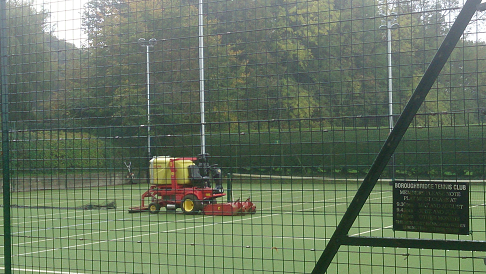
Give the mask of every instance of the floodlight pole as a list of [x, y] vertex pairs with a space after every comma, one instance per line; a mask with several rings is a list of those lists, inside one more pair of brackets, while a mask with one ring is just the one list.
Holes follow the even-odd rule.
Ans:
[[[388, 72], [388, 104], [389, 126], [389, 132], [391, 133], [393, 129], [394, 125], [393, 110], [393, 87], [392, 64], [392, 35], [391, 30], [399, 27], [399, 23], [396, 23], [398, 15], [394, 11], [390, 14], [394, 17], [391, 19], [387, 17], [386, 25], [381, 25], [379, 29], [387, 30], [387, 54], [388, 64], [387, 68]], [[392, 154], [391, 160], [392, 170], [392, 175], [391, 173], [392, 180], [395, 180], [395, 158]]]
[[389, 126], [390, 132], [392, 131], [394, 126], [393, 109], [393, 86], [392, 65], [392, 39], [391, 30], [398, 27], [398, 23], [393, 23], [392, 20], [388, 20], [386, 25], [387, 31], [387, 45], [388, 67], [388, 84], [389, 106]]
[[205, 82], [204, 75], [204, 38], [203, 25], [204, 21], [203, 14], [203, 0], [199, 0], [199, 12], [198, 10], [199, 20], [198, 24], [199, 30], [199, 74], [200, 92], [200, 96], [201, 130], [200, 132], [201, 136], [201, 153], [202, 155], [206, 154], [206, 150], [205, 127], [205, 91], [204, 80]]
[[157, 42], [156, 38], [152, 38], [148, 41], [147, 42], [144, 38], [140, 38], [138, 41], [139, 45], [146, 48], [146, 78], [147, 100], [147, 148], [148, 158], [150, 159], [152, 155], [151, 154], [151, 134], [150, 107], [150, 50], [151, 46], [153, 48]]

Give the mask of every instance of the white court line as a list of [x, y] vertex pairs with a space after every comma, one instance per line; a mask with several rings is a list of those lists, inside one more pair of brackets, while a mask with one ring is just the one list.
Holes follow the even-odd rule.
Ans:
[[[236, 220], [232, 220], [223, 222], [215, 222], [196, 226], [186, 227], [181, 228], [162, 231], [158, 231], [149, 233], [128, 236], [115, 239], [110, 239], [82, 244], [65, 247], [55, 248], [20, 254], [13, 255], [16, 257], [19, 256], [23, 256], [36, 254], [65, 249], [77, 248], [81, 247], [110, 242], [114, 242], [141, 237], [150, 236], [162, 233], [168, 233], [193, 229], [212, 226], [220, 224], [226, 224], [231, 223], [240, 222], [252, 219], [261, 219], [285, 214], [293, 212], [288, 210], [288, 212], [278, 213], [265, 215], [256, 217], [252, 216]], [[338, 204], [333, 204], [324, 207], [330, 207], [340, 205], [345, 205], [348, 203], [342, 203]], [[191, 219], [191, 221], [204, 218], [204, 217], [197, 218]], [[291, 206], [289, 205], [278, 206], [280, 207]], [[123, 229], [132, 229], [131, 227]], [[184, 222], [188, 221], [185, 218]], [[179, 220], [174, 222], [180, 222]], [[303, 203], [297, 203], [300, 204], [305, 204]], [[324, 202], [325, 200], [321, 201]], [[212, 216], [209, 217], [213, 218]]]
[[[91, 199], [87, 200], [87, 199], [72, 199], [66, 198], [62, 200], [59, 200], [59, 202], [51, 202], [33, 206], [33, 207], [38, 206], [55, 206], [59, 207], [68, 206], [72, 203], [73, 200], [76, 201], [91, 201]], [[26, 200], [28, 201], [31, 200], [44, 200], [48, 199], [50, 200], [54, 200], [59, 198], [59, 196], [50, 196], [43, 195], [34, 197], [18, 198], [18, 197], [11, 199], [14, 201], [12, 202]], [[117, 196], [95, 197], [97, 198], [95, 200], [99, 201], [106, 200], [132, 200], [129, 198], [133, 198], [137, 197], [132, 194], [128, 195], [129, 194], [121, 196]], [[90, 195], [81, 195], [79, 196], [89, 198]], [[66, 197], [70, 197], [71, 196], [62, 195]], [[76, 193], [71, 194], [74, 196], [75, 194]]]
[[[38, 215], [34, 217], [38, 219], [37, 221], [33, 221], [27, 222], [29, 221], [14, 223], [14, 225], [18, 225], [27, 223], [32, 224], [30, 223], [53, 221], [53, 219], [41, 219], [43, 217], [50, 217], [58, 215], [69, 214], [66, 212], [59, 212], [57, 213]], [[137, 199], [120, 199], [123, 200], [135, 200], [140, 201], [139, 196], [133, 196], [133, 194], [129, 195], [126, 195], [122, 197], [125, 198], [133, 198], [137, 197]], [[266, 190], [264, 191], [260, 191], [260, 193], [267, 192], [269, 194], [261, 195], [258, 197], [271, 196], [273, 195], [271, 193], [275, 192], [275, 190]], [[40, 206], [54, 205], [53, 204], [55, 203], [45, 203], [41, 205]], [[304, 191], [311, 191], [320, 190], [320, 189], [307, 189]], [[121, 200], [116, 198], [119, 196], [109, 198], [109, 200], [113, 199], [117, 200]], [[62, 204], [64, 205], [68, 205], [69, 200], [65, 200], [66, 202]], [[104, 215], [109, 213], [105, 213], [101, 214], [101, 213], [98, 215]], [[12, 216], [15, 218], [19, 218], [19, 216]], [[241, 195], [246, 197], [246, 193]], [[61, 206], [61, 205], [56, 203], [56, 206]], [[39, 197], [39, 199], [43, 198], [45, 197]], [[72, 209], [68, 209], [66, 210], [70, 210]]]
[[[61, 212], [49, 214], [39, 215], [38, 215], [34, 217], [38, 219], [36, 221], [30, 220], [32, 221], [27, 221], [14, 223], [12, 224], [18, 226], [22, 224], [30, 224], [44, 222], [54, 221], [58, 221], [59, 219], [53, 217], [59, 215], [71, 214], [72, 210], [73, 209], [66, 209], [70, 211], [68, 212]], [[86, 212], [82, 212], [84, 213], [80, 216], [91, 216], [91, 217], [96, 215], [100, 216], [104, 215], [111, 214], [111, 212], [105, 212], [97, 214], [86, 214]], [[127, 198], [134, 198], [139, 196], [133, 196], [133, 194], [129, 194], [131, 195], [124, 195], [122, 201], [129, 200], [133, 200], [135, 199], [124, 199]], [[16, 233], [17, 234], [28, 232], [31, 232], [45, 230], [47, 229], [37, 229], [39, 230], [24, 231]], [[71, 216], [67, 216], [69, 217], [61, 218], [62, 219], [72, 219], [79, 218], [81, 217]], [[46, 204], [42, 204], [42, 206], [48, 205], [54, 203], [44, 203]], [[18, 219], [22, 216], [14, 216], [14, 217]], [[109, 199], [113, 199], [117, 200], [115, 196]], [[52, 217], [52, 219], [47, 219], [47, 217]], [[68, 202], [66, 199], [66, 204], [67, 206]], [[41, 217], [45, 217], [42, 220]], [[137, 199], [135, 200], [140, 200], [141, 199]], [[48, 228], [51, 229], [53, 228]]]
[[[19, 234], [35, 232], [55, 229], [66, 228], [80, 226], [96, 224], [107, 222], [108, 221], [102, 221], [104, 222], [99, 221], [101, 222], [95, 222], [79, 224], [66, 226], [56, 227], [45, 228], [25, 231], [21, 231], [12, 234], [18, 235]], [[40, 219], [40, 220], [28, 222], [24, 222], [14, 223], [14, 225], [16, 225], [38, 223], [42, 221], [48, 222], [49, 221], [57, 221], [61, 219]], [[104, 212], [96, 214], [87, 214], [85, 210], [81, 216], [85, 216], [85, 215], [93, 217], [94, 216], [99, 216], [111, 214], [111, 212]], [[69, 212], [61, 212], [52, 214], [48, 214], [42, 215], [45, 217], [58, 215], [65, 214], [69, 214], [73, 211], [69, 209]], [[67, 216], [69, 217], [61, 218], [64, 219], [76, 219], [80, 217]], [[128, 220], [132, 220], [135, 218], [132, 218], [128, 219], [121, 219], [121, 221]], [[139, 218], [146, 218], [149, 216], [142, 216]], [[264, 191], [270, 193], [273, 191]], [[271, 194], [268, 195], [271, 196]], [[112, 221], [114, 220], [109, 220]]]
[[[34, 221], [33, 220], [29, 222], [27, 221], [15, 223], [12, 225], [18, 225], [28, 223], [30, 224], [35, 223], [53, 221], [53, 219], [45, 219], [48, 217], [52, 217], [58, 215], [69, 214], [66, 212], [59, 212], [57, 213], [46, 214], [34, 216], [38, 220]], [[129, 196], [127, 195], [124, 196], [123, 195], [121, 201], [128, 200], [124, 198], [134, 198], [133, 194]], [[52, 205], [55, 203], [46, 203], [37, 206], [45, 206]], [[114, 197], [110, 197], [112, 198], [103, 198], [106, 199], [110, 200], [112, 199], [117, 200], [121, 200]], [[63, 202], [62, 205], [69, 205], [69, 201], [67, 199], [64, 204]], [[19, 219], [23, 216], [12, 216], [14, 218]], [[56, 206], [60, 206], [61, 208], [61, 203], [57, 204], [56, 202]], [[33, 216], [28, 218], [33, 219]], [[39, 197], [39, 199], [43, 198], [44, 197]], [[44, 217], [44, 219], [40, 218]], [[22, 218], [25, 219], [27, 218]]]
[[[182, 230], [193, 229], [206, 226], [210, 226], [218, 224], [230, 223], [234, 221], [228, 221], [221, 223], [215, 223], [204, 225], [177, 229], [164, 231], [164, 232], [168, 233], [177, 231]], [[391, 226], [370, 230], [351, 235], [356, 236], [377, 231], [393, 227]], [[276, 191], [283, 191], [287, 189], [280, 189], [276, 188], [278, 189], [273, 189], [262, 191], [263, 192], [273, 193]], [[102, 231], [98, 232], [88, 233], [83, 234], [79, 234], [79, 236], [104, 232], [109, 232], [107, 231]], [[131, 229], [139, 227], [149, 226], [151, 225], [146, 225], [142, 226], [137, 226], [125, 228], [121, 230], [127, 229]], [[346, 198], [350, 198], [353, 196], [346, 196], [344, 197], [335, 198], [334, 200], [344, 199]], [[292, 189], [294, 194], [299, 191], [304, 190], [308, 189]], [[272, 216], [281, 215], [279, 214], [272, 214], [264, 216], [260, 217], [261, 218]], [[380, 198], [368, 199], [371, 200], [391, 198], [389, 197], [378, 197]], [[486, 203], [478, 205], [472, 206], [470, 207], [472, 208], [486, 205]], [[291, 206], [295, 206], [297, 204], [287, 204], [279, 207]], [[332, 206], [339, 206], [347, 203], [338, 203], [340, 204], [329, 205]], [[309, 189], [315, 191], [324, 191], [324, 189]], [[110, 241], [117, 241], [118, 239], [113, 240], [109, 240], [101, 241], [99, 243]], [[140, 237], [144, 235], [136, 235], [127, 238]], [[322, 207], [313, 207], [313, 209], [320, 208], [328, 207], [327, 205]], [[314, 203], [326, 202], [326, 199], [321, 201], [317, 201]], [[383, 190], [378, 193], [376, 192], [371, 194], [379, 194], [384, 192]], [[293, 212], [285, 212], [280, 214], [292, 213]], [[316, 240], [313, 238], [309, 238], [305, 237], [305, 239], [309, 239]], [[69, 236], [68, 238], [74, 237], [78, 236], [78, 235], [74, 236]], [[134, 220], [132, 219], [121, 219], [124, 220]], [[290, 237], [277, 237], [280, 238], [288, 238]], [[87, 245], [85, 244], [81, 245], [77, 245], [80, 246]], [[296, 239], [296, 237], [291, 237], [291, 238]], [[303, 203], [296, 203], [299, 204], [305, 204]], [[108, 214], [107, 212], [102, 214]], [[240, 219], [236, 221], [241, 221]], [[31, 243], [30, 241], [26, 243]], [[153, 234], [149, 233], [148, 235]], [[124, 237], [123, 239], [128, 237]]]
[[[118, 220], [107, 220], [103, 221], [95, 222], [79, 224], [50, 228], [46, 228], [27, 231], [22, 231], [14, 234], [17, 235], [21, 233], [34, 232], [56, 229], [61, 229], [80, 226], [97, 224], [104, 223], [112, 221], [116, 221]], [[278, 206], [272, 207], [272, 209], [281, 207], [280, 208], [289, 206], [302, 205], [306, 203], [304, 202], [300, 202], [302, 203], [294, 203]], [[343, 196], [345, 197], [341, 197], [332, 199], [334, 201], [343, 199], [352, 198], [352, 196]], [[92, 233], [87, 233], [83, 234], [78, 234], [74, 236], [70, 236], [65, 239], [68, 239], [72, 237], [87, 235], [89, 235]], [[331, 199], [324, 199], [326, 200], [317, 201], [313, 202], [316, 203], [325, 202]], [[109, 214], [108, 212], [104, 213], [94, 214], [100, 216]], [[118, 221], [122, 221], [133, 220], [133, 218], [129, 218], [131, 219], [119, 219]], [[324, 206], [322, 207], [313, 207], [313, 209], [320, 208], [324, 208], [328, 206]], [[27, 241], [29, 242], [24, 242], [25, 244], [29, 244], [34, 243], [31, 241]], [[378, 193], [371, 193], [374, 194], [380, 194], [384, 192], [380, 192]], [[147, 216], [141, 216], [140, 218], [149, 217]], [[375, 199], [371, 199], [369, 200], [374, 200], [379, 198], [373, 198]], [[267, 192], [274, 192], [272, 191], [264, 191]], [[341, 204], [336, 204], [336, 206], [339, 205], [343, 205]], [[84, 212], [82, 216], [86, 215], [85, 214]], [[21, 243], [20, 243], [16, 245], [19, 245], [23, 243]], [[141, 226], [139, 227], [143, 227], [145, 226]], [[104, 231], [100, 231], [100, 233], [102, 232]], [[134, 228], [136, 227], [131, 227]]]
[[[265, 218], [294, 212], [292, 211], [287, 212], [272, 214], [256, 217], [251, 217], [243, 219], [227, 221], [225, 222], [211, 223], [203, 225], [182, 228], [163, 231], [162, 232], [158, 231], [150, 233], [135, 235], [109, 240], [97, 241], [99, 242], [86, 243], [72, 246], [56, 248], [21, 254], [15, 256], [22, 256], [41, 253], [58, 250], [64, 249], [75, 248], [79, 247], [86, 246], [108, 242], [117, 241], [136, 238], [137, 237], [141, 237], [148, 236], [161, 233], [169, 233], [184, 230], [194, 229], [202, 227], [213, 226], [218, 224], [222, 224], [240, 222], [251, 219]], [[355, 197], [353, 196], [346, 196], [337, 198], [330, 199], [326, 199], [319, 201], [314, 201], [314, 203], [326, 202], [330, 200], [335, 201]], [[302, 202], [300, 203], [296, 203], [277, 206], [282, 208], [289, 206], [302, 205], [308, 202]], [[347, 203], [335, 203], [330, 205], [324, 206], [325, 207], [333, 207], [343, 205], [347, 205]], [[303, 239], [324, 241], [328, 241], [328, 239], [318, 239], [306, 237], [300, 237]], [[151, 226], [152, 224], [147, 225], [122, 228], [122, 230], [129, 229], [146, 226]], [[60, 272], [51, 271], [47, 272], [42, 273], [72, 273], [70, 272]], [[275, 192], [275, 190], [268, 190], [267, 191], [271, 197], [271, 193]], [[87, 234], [92, 234], [104, 232], [110, 232], [108, 231], [101, 231]], [[276, 237], [279, 238], [288, 238], [297, 239], [296, 237]], [[374, 194], [382, 194], [383, 190], [379, 193], [371, 193]], [[371, 199], [384, 199], [382, 197]], [[133, 220], [133, 218], [129, 219], [121, 219], [124, 220]], [[292, 196], [296, 192], [291, 192]], [[196, 219], [191, 219], [192, 222]], [[319, 189], [319, 191], [325, 191], [320, 189]], [[75, 236], [68, 236], [71, 237], [77, 237]], [[273, 209], [278, 207], [272, 207]], [[101, 214], [107, 214], [106, 212]], [[183, 220], [184, 222], [189, 220]], [[31, 272], [37, 272], [36, 270]], [[197, 219], [204, 218], [202, 217]]]
[[[108, 220], [97, 222], [93, 222], [86, 224], [86, 223], [52, 228], [45, 228], [36, 230], [28, 231], [24, 231], [27, 232], [34, 232], [47, 230], [58, 229], [73, 227], [96, 224], [105, 223], [113, 221], [130, 221], [134, 218], [130, 218], [128, 219]], [[56, 239], [69, 239], [75, 237], [83, 236], [88, 235], [92, 235], [98, 233], [107, 233], [112, 231], [110, 229], [105, 231], [99, 231], [87, 233], [72, 235], [67, 237], [57, 238]], [[14, 244], [14, 246], [20, 246], [20, 245], [36, 243], [49, 241], [53, 241], [54, 239], [43, 239], [45, 240], [32, 241], [28, 241], [21, 243]], [[154, 224], [147, 225], [135, 226], [119, 229], [117, 231], [121, 230], [139, 228], [144, 227], [161, 224], [162, 223], [152, 223]], [[296, 205], [294, 204], [288, 204], [284, 205], [278, 206], [272, 208], [286, 207]], [[352, 196], [342, 197], [337, 199], [349, 198]], [[191, 219], [194, 220], [202, 219], [202, 217]], [[318, 201], [319, 202], [326, 202], [326, 200]], [[142, 216], [139, 218], [149, 217], [148, 216]], [[338, 206], [346, 203], [337, 204]], [[304, 204], [304, 202], [296, 204]], [[336, 204], [334, 204], [330, 206], [335, 206]], [[180, 222], [179, 220], [174, 222]], [[169, 223], [168, 221], [163, 223]]]
[[[20, 235], [20, 234], [36, 232], [50, 230], [59, 229], [63, 229], [73, 227], [81, 226], [98, 224], [105, 223], [113, 221], [119, 221], [132, 220], [136, 218], [131, 218], [129, 219], [112, 219], [94, 222], [86, 223], [82, 223], [70, 225], [63, 226], [51, 227], [39, 229], [29, 230], [12, 233], [12, 235]], [[109, 214], [108, 212], [104, 213], [94, 214], [90, 216], [96, 216], [100, 217], [101, 215], [105, 215]], [[67, 217], [60, 219], [56, 219], [56, 221], [64, 219], [79, 219], [75, 217]], [[138, 218], [143, 218], [146, 216], [141, 216]], [[84, 217], [85, 215], [83, 212], [82, 216]]]
[[486, 204], [486, 203], [482, 203], [484, 204], [474, 205], [476, 206], [470, 206], [470, 208], [473, 208], [481, 206], [485, 206]]
[[394, 225], [391, 225], [381, 228], [374, 229], [358, 233], [350, 235], [353, 236], [358, 236], [364, 234], [371, 233], [377, 231], [379, 231], [385, 229], [392, 228], [393, 226]]
[[[50, 228], [46, 228], [31, 230], [22, 231], [14, 233], [13, 234], [17, 235], [27, 233], [42, 231], [56, 229], [66, 228], [79, 226], [96, 224], [108, 222], [106, 221], [102, 221], [98, 222], [95, 222], [87, 223], [72, 225]], [[60, 219], [41, 219], [41, 220], [30, 222], [24, 222], [14, 223], [14, 225], [27, 224], [37, 223], [43, 221], [47, 222], [50, 221], [57, 221]], [[83, 212], [82, 216], [88, 215], [89, 216], [94, 216], [98, 215], [98, 216], [110, 214], [112, 212], [105, 212], [97, 214], [87, 214]], [[50, 216], [65, 214], [69, 214], [67, 212], [63, 212], [61, 213], [56, 213]], [[271, 196], [274, 191], [268, 190], [266, 191], [262, 191], [265, 192], [269, 192], [268, 196]], [[79, 217], [75, 217], [69, 216], [71, 217], [67, 217], [64, 219], [75, 219]], [[335, 198], [337, 199], [350, 198], [350, 196], [346, 196], [348, 197]], [[121, 219], [120, 221], [128, 220], [132, 220], [133, 218], [129, 219]], [[322, 200], [324, 201], [317, 201], [320, 202], [324, 202], [327, 200]], [[262, 195], [260, 197], [266, 196], [268, 195]], [[50, 215], [46, 214], [45, 217], [49, 216]], [[289, 205], [285, 205], [283, 206], [287, 206]], [[142, 218], [145, 216], [141, 217]]]
[[[85, 223], [66, 226], [57, 227], [53, 228], [46, 228], [28, 231], [23, 231], [15, 234], [30, 232], [34, 232], [48, 230], [65, 228], [81, 226], [90, 225], [109, 222], [114, 221], [133, 221], [135, 218], [131, 218], [127, 219], [108, 220], [97, 222]], [[69, 239], [75, 237], [83, 236], [88, 235], [92, 235], [98, 233], [108, 233], [113, 230], [108, 230], [104, 231], [99, 231], [87, 233], [72, 235], [65, 237], [59, 239]], [[43, 239], [45, 240], [33, 241], [28, 241], [21, 243], [14, 244], [14, 246], [20, 246], [20, 245], [36, 243], [49, 241], [53, 241], [56, 239]], [[163, 224], [159, 222], [160, 223], [153, 223], [148, 225], [144, 225], [128, 227], [120, 229], [116, 229], [117, 231], [121, 230], [138, 228]], [[135, 217], [140, 219], [149, 217], [149, 215], [137, 217]], [[203, 217], [191, 219], [192, 220], [202, 219]], [[107, 213], [99, 213], [98, 215], [105, 214], [109, 214]], [[180, 220], [174, 222], [182, 222]], [[168, 221], [163, 223], [169, 223]], [[1, 259], [5, 257], [0, 257]], [[85, 215], [83, 212], [83, 216]], [[55, 238], [58, 239], [60, 238]]]
[[[159, 231], [142, 234], [123, 237], [114, 239], [110, 239], [99, 241], [81, 244], [64, 247], [54, 248], [43, 250], [31, 252], [20, 254], [15, 254], [14, 257], [17, 257], [42, 253], [59, 250], [66, 249], [76, 248], [80, 247], [87, 246], [104, 243], [122, 241], [129, 239], [133, 239], [135, 238], [156, 235], [162, 233], [167, 233], [185, 230], [198, 228], [202, 227], [213, 226], [217, 224], [223, 224], [235, 222], [234, 220], [231, 221], [212, 223], [207, 224], [198, 226], [188, 227], [163, 231]], [[250, 219], [261, 218], [272, 216], [280, 215], [282, 214], [273, 214], [269, 215], [255, 217], [251, 217], [243, 219], [236, 220], [236, 222], [242, 221]]]
[[[12, 268], [11, 268], [11, 270], [17, 271], [21, 271], [29, 273], [47, 273], [64, 274], [85, 274], [87, 273], [75, 272], [55, 271], [44, 270], [30, 269]], [[5, 270], [5, 267], [0, 267], [0, 270]]]
[[[64, 249], [75, 248], [109, 242], [131, 239], [139, 237], [150, 236], [155, 234], [164, 233], [168, 233], [204, 227], [213, 226], [219, 224], [225, 224], [230, 223], [239, 222], [251, 219], [257, 219], [264, 218], [292, 213], [292, 211], [285, 212], [265, 215], [263, 216], [244, 218], [243, 219], [212, 223], [201, 225], [169, 230], [163, 231], [159, 231], [137, 235], [133, 235], [119, 238], [99, 241], [87, 243], [65, 247], [55, 248], [20, 254], [16, 254], [15, 256], [23, 256], [42, 253]], [[272, 207], [273, 208], [281, 208], [289, 206], [293, 206], [301, 204], [306, 204], [306, 202], [301, 202], [301, 203], [281, 205], [282, 206]], [[340, 203], [338, 204], [333, 204], [322, 207], [332, 207], [341, 205], [345, 205], [348, 203]], [[348, 198], [354, 197], [352, 196], [339, 197], [341, 198], [332, 199], [333, 200]], [[203, 216], [198, 218], [194, 218], [189, 220], [191, 221], [204, 218]], [[330, 199], [324, 199], [326, 200], [316, 201], [316, 203], [325, 202]], [[173, 223], [180, 222], [184, 222], [189, 221], [186, 219], [177, 221]], [[158, 225], [162, 223], [154, 223], [156, 224], [143, 225], [145, 226]], [[128, 227], [122, 229], [132, 229], [137, 227]], [[80, 234], [75, 236], [70, 236], [69, 238], [82, 236]], [[107, 230], [108, 231], [99, 231], [99, 233], [105, 232], [106, 233], [111, 232]], [[374, 199], [381, 199], [384, 197], [379, 197]], [[54, 240], [52, 239], [48, 239], [44, 241], [50, 240]], [[168, 221], [163, 223], [169, 223]], [[94, 232], [94, 234], [98, 232]]]
[[[94, 216], [92, 215], [87, 214], [87, 212], [83, 212], [83, 214], [77, 215], [77, 214], [66, 217], [59, 216], [59, 218], [55, 218], [54, 216], [59, 215], [63, 215], [68, 214], [65, 212], [61, 212], [63, 213], [59, 213], [51, 214], [49, 219], [46, 218], [50, 216], [49, 215], [45, 215], [46, 219], [41, 219], [29, 221], [19, 222], [15, 222], [11, 225], [14, 226], [19, 226], [24, 224], [28, 224], [30, 225], [36, 223], [57, 221], [65, 219], [75, 219], [82, 218], [85, 216]], [[40, 231], [40, 229], [38, 230], [22, 231], [14, 233], [12, 234], [19, 234], [23, 233], [36, 231]], [[110, 214], [110, 212], [103, 212], [95, 215], [100, 216]], [[41, 229], [44, 230], [46, 229]]]
[[[393, 226], [394, 225], [390, 225], [382, 228], [378, 228], [362, 232], [350, 235], [353, 236], [358, 236], [364, 234], [371, 233], [377, 231], [379, 231], [385, 229], [392, 228]], [[485, 206], [486, 204], [486, 203], [481, 204], [472, 206], [469, 207], [472, 208], [473, 208], [481, 206]]]
[[[19, 246], [28, 244], [45, 242], [50, 241], [54, 241], [55, 239], [66, 240], [70, 239], [74, 237], [84, 236], [88, 235], [92, 235], [100, 233], [108, 233], [114, 231], [119, 231], [127, 229], [132, 229], [145, 227], [166, 223], [170, 223], [168, 222], [159, 222], [157, 223], [150, 224], [148, 225], [144, 225], [134, 226], [126, 228], [122, 228], [113, 230], [103, 230], [92, 232], [73, 235], [72, 235], [65, 237], [61, 237], [53, 239], [50, 238], [48, 239], [39, 240], [35, 241], [31, 241], [19, 243], [12, 244], [12, 246]], [[134, 219], [119, 219], [117, 220], [108, 220], [108, 221], [89, 223], [92, 224], [101, 223], [105, 223], [115, 221], [119, 221], [132, 220]], [[4, 258], [5, 257], [0, 257], [0, 258]]]

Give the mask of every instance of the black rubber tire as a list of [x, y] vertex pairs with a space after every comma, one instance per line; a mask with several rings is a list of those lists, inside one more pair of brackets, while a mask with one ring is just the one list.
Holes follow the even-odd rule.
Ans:
[[159, 212], [161, 207], [159, 203], [156, 203], [154, 202], [149, 204], [148, 209], [149, 213], [154, 214], [160, 213]]
[[203, 206], [202, 201], [198, 200], [196, 196], [192, 194], [189, 194], [184, 197], [181, 203], [181, 208], [184, 214], [191, 215], [197, 214], [202, 210]]

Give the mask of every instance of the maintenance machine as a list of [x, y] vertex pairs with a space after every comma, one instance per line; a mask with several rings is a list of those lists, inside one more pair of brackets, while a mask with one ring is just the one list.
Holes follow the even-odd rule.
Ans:
[[248, 213], [253, 213], [257, 210], [249, 198], [244, 202], [239, 201], [228, 203], [216, 203], [216, 199], [225, 196], [224, 190], [222, 184], [222, 178], [221, 169], [216, 165], [209, 165], [207, 158], [207, 154], [202, 154], [197, 157], [173, 158], [175, 157], [163, 156], [155, 157], [150, 160], [150, 188], [146, 192], [142, 194], [140, 207], [133, 207], [128, 211], [131, 213], [145, 211], [155, 214], [159, 212], [162, 207], [165, 207], [167, 211], [174, 211], [179, 207], [184, 214], [197, 214], [201, 212], [207, 215], [238, 215]]

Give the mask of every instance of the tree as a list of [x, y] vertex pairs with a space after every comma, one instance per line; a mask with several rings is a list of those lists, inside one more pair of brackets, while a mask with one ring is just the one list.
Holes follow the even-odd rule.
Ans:
[[[396, 6], [395, 12], [400, 15], [398, 19], [400, 26], [394, 33], [399, 37], [394, 47], [398, 49], [398, 57], [395, 61], [400, 70], [398, 70], [398, 79], [399, 100], [402, 107], [407, 103], [412, 93], [428, 66], [448, 31], [451, 23], [446, 20], [454, 17], [451, 13], [457, 5], [457, 1], [453, 0], [439, 1], [403, 2]], [[451, 105], [447, 102], [451, 100], [449, 93], [451, 85], [446, 79], [440, 76], [431, 90], [428, 97], [429, 99], [425, 101], [418, 115], [415, 120], [418, 125], [436, 125], [439, 121], [440, 113], [447, 113], [451, 111]], [[447, 66], [442, 71], [441, 75], [449, 74]]]
[[7, 4], [7, 18], [9, 41], [9, 65], [10, 120], [15, 123], [16, 128], [25, 128], [35, 126], [43, 114], [44, 100], [49, 98], [51, 91], [56, 90], [60, 85], [57, 68], [57, 60], [51, 57], [49, 39], [53, 36], [48, 33], [47, 22], [48, 12], [44, 10], [36, 11], [31, 4], [21, 1], [9, 1]]
[[[182, 124], [197, 124], [199, 120], [198, 15], [197, 3], [187, 3], [183, 1], [154, 0], [141, 2], [117, 0], [118, 1], [95, 0], [88, 3], [84, 16], [83, 27], [88, 34], [89, 44], [89, 60], [84, 66], [85, 79], [81, 93], [90, 100], [79, 100], [74, 102], [76, 111], [72, 114], [74, 118], [81, 118], [91, 125], [123, 126], [126, 130], [122, 135], [140, 134], [140, 126], [147, 123], [146, 64], [145, 48], [140, 47], [137, 42], [139, 38], [157, 38], [158, 44], [150, 49], [151, 89], [150, 101], [151, 107], [151, 124], [156, 125], [166, 125], [159, 128], [158, 134], [168, 133], [175, 130], [195, 131], [194, 127], [181, 127]], [[206, 39], [206, 75], [208, 75], [206, 90], [208, 94], [208, 111], [215, 113], [215, 117], [221, 118], [218, 113], [225, 109], [232, 108], [231, 103], [218, 99], [225, 91], [234, 90], [236, 85], [242, 80], [238, 77], [226, 78], [216, 74], [242, 75], [241, 67], [231, 46], [221, 44], [221, 36], [209, 34]], [[221, 64], [228, 64], [227, 68], [222, 69]]]
[[332, 10], [332, 3], [328, 1], [298, 2], [283, 0], [261, 1], [252, 1], [212, 2], [208, 4], [209, 16], [219, 23], [210, 30], [223, 36], [220, 43], [233, 46], [245, 68], [245, 86], [241, 85], [237, 110], [240, 119], [249, 121], [253, 120], [260, 121], [264, 120], [275, 121], [294, 119], [310, 119], [322, 112], [318, 107], [318, 95], [325, 81], [316, 69], [321, 63], [323, 55], [318, 41], [328, 34], [333, 25], [328, 23], [335, 14]]

